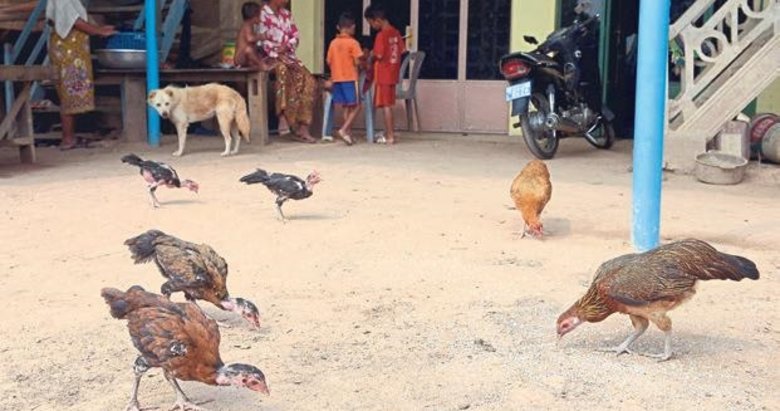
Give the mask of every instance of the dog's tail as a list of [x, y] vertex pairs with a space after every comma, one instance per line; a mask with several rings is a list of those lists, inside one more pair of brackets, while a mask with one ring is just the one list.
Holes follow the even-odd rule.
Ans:
[[251, 127], [249, 119], [247, 112], [247, 106], [245, 100], [240, 97], [238, 106], [236, 110], [235, 120], [237, 128], [240, 134], [246, 142], [250, 142], [250, 135]]

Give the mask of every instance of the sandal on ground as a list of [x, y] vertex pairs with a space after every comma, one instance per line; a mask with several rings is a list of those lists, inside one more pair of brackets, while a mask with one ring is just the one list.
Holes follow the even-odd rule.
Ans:
[[83, 149], [91, 148], [88, 141], [83, 138], [77, 137], [75, 141], [69, 144], [65, 144], [61, 143], [58, 148], [62, 151], [66, 151], [75, 149], [80, 148], [85, 148]]
[[293, 140], [304, 143], [312, 144], [316, 143], [316, 139], [312, 137], [301, 136], [293, 133], [291, 136]]
[[384, 135], [380, 134], [377, 134], [374, 139], [374, 143], [379, 144], [387, 144], [387, 141]]
[[340, 130], [334, 130], [333, 132], [335, 136], [343, 140], [347, 145], [351, 146], [353, 143], [352, 137], [350, 135], [342, 133]]

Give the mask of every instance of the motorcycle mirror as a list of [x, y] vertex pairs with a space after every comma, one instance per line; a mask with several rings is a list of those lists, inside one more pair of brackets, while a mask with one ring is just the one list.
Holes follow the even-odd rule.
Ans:
[[527, 36], [523, 36], [524, 41], [525, 41], [530, 44], [534, 45], [538, 44], [538, 43], [537, 39], [533, 36], [529, 36], [525, 35]]

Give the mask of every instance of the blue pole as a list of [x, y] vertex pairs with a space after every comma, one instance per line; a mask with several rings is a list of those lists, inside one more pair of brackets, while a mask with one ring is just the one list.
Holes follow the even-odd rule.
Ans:
[[[144, 6], [145, 20], [146, 50], [147, 64], [147, 93], [159, 88], [159, 58], [156, 23], [157, 23], [157, 10], [156, 0], [145, 0], [145, 8]], [[148, 143], [153, 147], [159, 147], [160, 143], [160, 118], [158, 114], [152, 107], [147, 105], [147, 115]]]
[[639, 17], [636, 102], [633, 159], [633, 221], [632, 240], [635, 248], [642, 252], [656, 247], [659, 242], [659, 230], [664, 141], [667, 80], [667, 65], [670, 10], [670, 0], [641, 0]]

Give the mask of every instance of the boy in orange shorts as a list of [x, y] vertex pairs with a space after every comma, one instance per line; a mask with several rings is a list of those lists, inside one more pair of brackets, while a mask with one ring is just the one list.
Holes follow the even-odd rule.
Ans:
[[405, 50], [404, 40], [398, 30], [392, 26], [387, 19], [385, 10], [379, 6], [371, 5], [365, 11], [364, 16], [372, 28], [379, 31], [375, 39], [372, 53], [375, 64], [375, 107], [383, 109], [385, 125], [385, 138], [378, 138], [377, 142], [384, 141], [388, 144], [395, 144], [393, 114], [396, 96], [396, 86], [399, 81], [399, 74], [402, 54]]
[[344, 117], [344, 122], [341, 128], [334, 132], [335, 135], [345, 141], [348, 145], [352, 145], [353, 141], [350, 134], [352, 124], [358, 112], [359, 107], [358, 86], [358, 71], [357, 67], [360, 59], [363, 55], [360, 45], [354, 37], [355, 29], [355, 19], [348, 13], [343, 13], [340, 17], [337, 27], [339, 32], [337, 36], [329, 45], [327, 56], [327, 60], [331, 73], [331, 93], [335, 104], [343, 107]]

